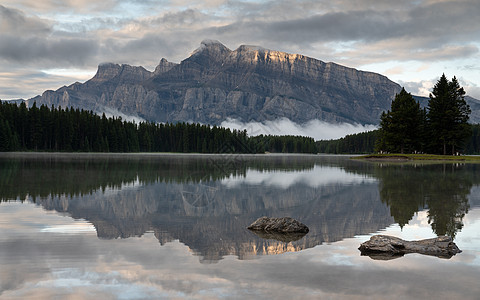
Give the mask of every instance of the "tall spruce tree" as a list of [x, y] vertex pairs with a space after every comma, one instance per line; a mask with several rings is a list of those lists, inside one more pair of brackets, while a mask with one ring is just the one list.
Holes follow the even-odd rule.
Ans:
[[403, 153], [411, 153], [421, 150], [421, 131], [423, 120], [423, 114], [419, 104], [415, 100], [410, 93], [406, 92], [403, 87], [399, 94], [396, 95], [391, 105], [391, 110], [382, 113], [380, 123], [380, 133], [377, 141], [376, 150], [379, 151]]
[[443, 74], [433, 88], [428, 105], [428, 112], [427, 117], [429, 132], [431, 139], [431, 152], [438, 153], [447, 154], [447, 147], [451, 146], [451, 154], [454, 155], [458, 149], [462, 146], [465, 140], [470, 134], [470, 126], [467, 124], [471, 111], [469, 106], [464, 99], [465, 91], [459, 84], [455, 77], [449, 82], [444, 73]]

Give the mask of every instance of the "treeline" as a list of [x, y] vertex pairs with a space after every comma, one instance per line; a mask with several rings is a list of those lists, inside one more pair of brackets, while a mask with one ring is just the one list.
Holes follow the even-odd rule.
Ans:
[[207, 125], [182, 123], [170, 124], [160, 124], [149, 122], [142, 122], [138, 124], [113, 117], [99, 116], [90, 111], [69, 108], [63, 109], [53, 107], [49, 108], [44, 105], [37, 107], [35, 103], [28, 109], [24, 102], [19, 105], [0, 101], [0, 151], [47, 151], [74, 152], [78, 151], [89, 152], [173, 152], [196, 153], [262, 153], [266, 151], [288, 153], [317, 153], [316, 145], [312, 138], [295, 136], [272, 136], [248, 137], [246, 130], [242, 131]]
[[464, 153], [467, 154], [476, 155], [480, 155], [480, 124], [472, 124], [471, 127], [471, 136], [467, 141], [464, 148]]
[[321, 140], [316, 142], [317, 148], [319, 153], [340, 154], [360, 154], [373, 153], [375, 148], [376, 141], [378, 136], [378, 130], [371, 131], [355, 134], [347, 135], [342, 138], [334, 140]]
[[[340, 154], [354, 154], [375, 153], [375, 146], [379, 131], [375, 130], [356, 134], [348, 135], [342, 138], [334, 140], [321, 140], [316, 142], [319, 153]], [[470, 155], [480, 155], [480, 124], [470, 124], [472, 134], [466, 141], [462, 153]]]
[[422, 109], [412, 95], [403, 89], [395, 97], [391, 104], [391, 109], [381, 114], [379, 136], [376, 147], [376, 152], [397, 153], [416, 153], [449, 154], [454, 155], [463, 152], [465, 143], [471, 135], [470, 126], [468, 122], [471, 110], [464, 97], [465, 91], [454, 76], [451, 81], [443, 74], [434, 86], [429, 98], [427, 107]]
[[[478, 131], [474, 132], [475, 126], [468, 123], [471, 110], [465, 99], [465, 91], [454, 76], [450, 81], [443, 74], [434, 86], [426, 108], [422, 108], [412, 95], [403, 88], [395, 97], [391, 104], [391, 109], [381, 114], [379, 130], [375, 133], [348, 137], [336, 141], [322, 142], [317, 143], [321, 152], [340, 153], [363, 153], [367, 152], [394, 153], [418, 153], [445, 154], [457, 155], [461, 153], [475, 154], [479, 152], [478, 145]], [[375, 141], [372, 148], [372, 137]]]
[[279, 153], [319, 153], [314, 139], [310, 137], [293, 136], [289, 135], [284, 136], [262, 135], [258, 136], [250, 137], [249, 140], [251, 143], [257, 147], [256, 151], [262, 153], [266, 152]]

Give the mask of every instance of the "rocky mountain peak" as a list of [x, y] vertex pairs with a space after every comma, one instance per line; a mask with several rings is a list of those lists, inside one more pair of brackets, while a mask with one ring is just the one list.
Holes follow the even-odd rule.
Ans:
[[225, 46], [220, 42], [216, 40], [203, 40], [201, 43], [200, 47], [193, 51], [190, 57], [201, 56], [206, 56], [204, 55], [213, 56], [219, 56], [223, 57], [233, 51], [230, 50], [230, 49]]
[[99, 84], [116, 79], [122, 81], [127, 82], [131, 81], [132, 83], [144, 81], [145, 80], [152, 76], [152, 72], [150, 72], [143, 67], [131, 66], [127, 64], [121, 64], [123, 65], [112, 63], [103, 63], [98, 66], [97, 72], [95, 75], [89, 82]]
[[117, 76], [121, 72], [122, 68], [122, 66], [118, 64], [112, 63], [103, 63], [98, 66], [97, 72], [93, 78], [92, 77], [91, 81], [99, 82], [104, 82], [109, 80]]
[[218, 41], [214, 40], [202, 40], [200, 47], [193, 51], [191, 55], [181, 63], [184, 69], [192, 71], [198, 67], [196, 66], [200, 66], [200, 70], [206, 71], [215, 69], [222, 65], [227, 57], [233, 52], [228, 48]]
[[175, 66], [178, 64], [167, 61], [167, 59], [163, 58], [162, 58], [157, 66], [154, 71], [154, 75], [158, 75], [167, 72]]
[[239, 52], [261, 52], [270, 51], [270, 50], [259, 46], [251, 45], [241, 45], [234, 51]]

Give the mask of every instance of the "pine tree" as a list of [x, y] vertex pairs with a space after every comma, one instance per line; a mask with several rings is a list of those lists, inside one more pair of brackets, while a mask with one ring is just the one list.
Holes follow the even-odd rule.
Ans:
[[457, 149], [462, 146], [465, 139], [470, 133], [470, 127], [467, 122], [471, 111], [469, 106], [464, 99], [465, 91], [459, 84], [455, 77], [449, 82], [444, 73], [434, 87], [429, 99], [427, 119], [429, 127], [429, 132], [432, 139], [431, 148], [433, 152], [447, 154], [447, 146], [451, 146], [452, 156]]
[[4, 121], [3, 118], [0, 118], [0, 152], [5, 151], [10, 151], [10, 147], [11, 131], [9, 134], [10, 129], [8, 123], [8, 121]]
[[420, 151], [421, 141], [420, 143], [422, 120], [422, 111], [420, 108], [419, 103], [415, 101], [411, 94], [407, 92], [402, 88], [401, 92], [396, 95], [391, 105], [391, 111], [383, 112], [381, 116], [380, 127], [380, 136], [377, 145], [377, 151], [397, 152], [402, 153]]

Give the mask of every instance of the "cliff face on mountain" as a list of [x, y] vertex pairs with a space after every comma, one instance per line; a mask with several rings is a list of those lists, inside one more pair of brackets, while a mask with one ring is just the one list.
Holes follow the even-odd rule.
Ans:
[[233, 51], [216, 41], [205, 41], [189, 57], [178, 64], [162, 59], [153, 73], [141, 67], [112, 64], [100, 64], [96, 76], [84, 83], [76, 83], [61, 88], [55, 91], [46, 91], [40, 96], [30, 99], [29, 104], [34, 103], [67, 107], [72, 106], [95, 111], [100, 113], [107, 108], [117, 110], [127, 115], [139, 116], [147, 120], [162, 122], [191, 121], [212, 124], [219, 124], [228, 118], [234, 118], [245, 122], [272, 120], [284, 117], [298, 123], [302, 123], [315, 119], [331, 122], [343, 122], [369, 124], [377, 124], [382, 111], [389, 109], [395, 94], [400, 90], [400, 86], [384, 76], [374, 73], [360, 71], [333, 63], [327, 63], [298, 54], [291, 54], [244, 45]]

